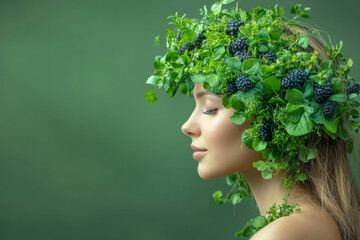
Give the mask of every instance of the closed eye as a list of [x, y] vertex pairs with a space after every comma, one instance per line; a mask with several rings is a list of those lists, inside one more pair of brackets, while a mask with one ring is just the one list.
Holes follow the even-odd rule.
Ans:
[[211, 110], [203, 112], [205, 114], [211, 115], [212, 114], [216, 113], [218, 109], [215, 109]]

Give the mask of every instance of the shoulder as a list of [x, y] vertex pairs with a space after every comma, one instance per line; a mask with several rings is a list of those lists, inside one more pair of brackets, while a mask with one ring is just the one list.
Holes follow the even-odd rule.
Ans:
[[319, 215], [316, 211], [309, 214], [305, 213], [304, 214], [296, 213], [286, 217], [282, 217], [270, 223], [266, 226], [253, 235], [250, 240], [302, 240], [304, 239], [311, 240], [325, 239], [330, 240], [340, 240], [342, 239], [337, 225], [333, 219], [327, 214], [323, 214]]

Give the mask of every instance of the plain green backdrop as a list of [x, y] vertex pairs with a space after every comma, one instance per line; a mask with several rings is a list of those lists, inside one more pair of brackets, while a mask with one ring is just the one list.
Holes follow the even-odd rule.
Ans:
[[[163, 240], [204, 239], [208, 240], [235, 239], [234, 233], [243, 227], [249, 219], [257, 215], [255, 200], [247, 199], [234, 207], [229, 204], [218, 206], [212, 198], [213, 191], [220, 190], [226, 193], [229, 189], [224, 178], [205, 180], [197, 175], [197, 162], [192, 158], [191, 139], [181, 132], [181, 126], [191, 114], [195, 105], [193, 98], [177, 93], [172, 100], [163, 90], [145, 84], [148, 77], [154, 72], [153, 64], [154, 56], [166, 54], [165, 29], [172, 28], [167, 17], [177, 12], [191, 18], [200, 18], [199, 9], [206, 5], [209, 10], [214, 1], [173, 0], [133, 1], [97, 0], [43, 0], [25, 1], [0, 0], [0, 236], [2, 240], [118, 239], [131, 240], [150, 239]], [[240, 0], [240, 7], [249, 11], [259, 5], [266, 7], [279, 3], [291, 18], [289, 10], [296, 2], [311, 7], [310, 15], [312, 20], [332, 35], [337, 42], [343, 40], [343, 53], [355, 62], [349, 75], [359, 76], [360, 33], [358, 11], [360, 4], [358, 0], [276, 1]], [[151, 105], [146, 102], [145, 94], [148, 89], [154, 90], [158, 96], [158, 101]], [[154, 46], [154, 38], [160, 34], [160, 46]]]

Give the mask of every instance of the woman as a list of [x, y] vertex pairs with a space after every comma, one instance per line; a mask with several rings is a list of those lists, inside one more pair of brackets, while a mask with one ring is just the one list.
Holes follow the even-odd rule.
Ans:
[[[289, 204], [298, 203], [303, 211], [276, 220], [256, 233], [251, 239], [287, 239], [325, 239], [329, 240], [360, 239], [360, 225], [359, 194], [350, 172], [347, 154], [346, 144], [340, 140], [332, 141], [328, 138], [324, 138], [319, 145], [318, 151], [320, 155], [306, 170], [311, 180], [306, 184], [293, 187], [289, 198]], [[195, 109], [189, 118], [183, 125], [181, 129], [183, 133], [192, 138], [191, 148], [195, 151], [193, 156], [198, 162], [198, 175], [205, 179], [210, 179], [222, 177], [238, 172], [244, 174], [254, 196], [261, 215], [268, 217], [266, 212], [273, 203], [281, 203], [283, 198], [286, 194], [286, 189], [280, 179], [287, 174], [281, 170], [271, 179], [263, 179], [260, 172], [252, 166], [253, 161], [265, 160], [260, 152], [245, 147], [240, 137], [245, 129], [248, 129], [255, 116], [241, 125], [236, 124], [229, 119], [235, 112], [234, 108], [226, 109], [222, 103], [223, 94], [215, 94], [203, 88], [203, 83], [197, 83], [194, 88]], [[324, 55], [324, 50], [315, 39], [311, 39], [312, 43], [311, 47]]]
[[[255, 168], [254, 163], [260, 161], [267, 162], [262, 151], [271, 140], [273, 129], [265, 137], [261, 137], [261, 144], [266, 143], [260, 148], [251, 150], [243, 140], [244, 132], [255, 124], [254, 120], [258, 118], [257, 113], [270, 115], [286, 121], [286, 124], [298, 127], [295, 123], [300, 121], [288, 118], [298, 118], [296, 112], [300, 110], [300, 115], [307, 117], [300, 132], [307, 128], [313, 123], [331, 124], [322, 116], [314, 116], [317, 110], [311, 107], [321, 105], [305, 105], [303, 109], [296, 106], [288, 106], [291, 101], [304, 101], [305, 96], [310, 98], [314, 94], [315, 101], [323, 103], [333, 94], [332, 90], [337, 89], [338, 95], [330, 99], [340, 102], [346, 102], [336, 97], [344, 97], [342, 90], [348, 86], [348, 80], [334, 87], [329, 83], [320, 86], [316, 83], [323, 80], [322, 73], [330, 78], [336, 75], [334, 86], [340, 78], [347, 79], [347, 70], [336, 61], [340, 53], [332, 52], [331, 57], [320, 41], [310, 34], [311, 28], [295, 25], [273, 25], [269, 22], [285, 21], [274, 7], [267, 11], [258, 6], [252, 16], [240, 9], [240, 16], [247, 21], [231, 20], [224, 33], [237, 37], [226, 47], [230, 52], [225, 52], [221, 46], [211, 51], [202, 51], [202, 41], [206, 38], [205, 46], [211, 46], [211, 40], [202, 35], [193, 43], [185, 43], [177, 52], [181, 57], [186, 51], [194, 62], [198, 61], [200, 65], [188, 65], [195, 68], [200, 66], [210, 72], [214, 70], [203, 63], [209, 54], [208, 65], [214, 65], [222, 78], [233, 73], [217, 62], [221, 55], [240, 57], [242, 64], [241, 70], [235, 69], [243, 77], [252, 76], [252, 80], [238, 85], [228, 80], [226, 92], [208, 91], [218, 83], [215, 76], [206, 81], [199, 75], [192, 75], [193, 86], [193, 94], [196, 104], [194, 111], [180, 130], [192, 139], [191, 147], [194, 151], [193, 158], [198, 161], [198, 175], [204, 179], [218, 178], [237, 173], [244, 175], [258, 206], [261, 215], [268, 219], [269, 208], [275, 203], [280, 204], [289, 191], [288, 205], [299, 204], [302, 211], [270, 221], [259, 230], [250, 232], [251, 240], [267, 239], [310, 239], [353, 240], [360, 239], [360, 201], [359, 190], [349, 168], [348, 155], [349, 145], [345, 139], [354, 139], [352, 130], [356, 129], [345, 114], [341, 115], [341, 131], [330, 133], [332, 126], [323, 127], [326, 134], [308, 130], [309, 135], [298, 142], [303, 149], [315, 147], [317, 151], [316, 157], [306, 157], [298, 161], [300, 155], [293, 155], [292, 164], [300, 164], [296, 172], [306, 174], [307, 178], [295, 182], [291, 188], [284, 188], [283, 179], [290, 176], [290, 172], [280, 168], [270, 177], [265, 177], [260, 168]], [[316, 66], [319, 71], [310, 73], [313, 81], [308, 80], [309, 72], [304, 72], [308, 84], [305, 88], [295, 84], [284, 77], [280, 84], [288, 89], [297, 88], [290, 91], [283, 91], [281, 96], [279, 76], [285, 72], [282, 68], [293, 66], [309, 67], [314, 55], [322, 58], [321, 66]], [[248, 98], [240, 100], [243, 93], [254, 87], [252, 83], [257, 83], [258, 91], [268, 90], [262, 97], [270, 95], [275, 96], [268, 102], [286, 105], [289, 115], [282, 119], [273, 108], [270, 112], [266, 104], [257, 109], [260, 102], [251, 103]], [[250, 55], [251, 42], [259, 40], [259, 48], [252, 48], [251, 53], [259, 54], [255, 51], [272, 45], [263, 44], [267, 41], [273, 42], [278, 52], [267, 60], [261, 59], [262, 68], [257, 68], [258, 60], [245, 61], [254, 56]], [[211, 25], [212, 14], [203, 18], [210, 23], [208, 37], [214, 37], [214, 43], [218, 45], [222, 38], [227, 41], [227, 36], [221, 33], [222, 29], [218, 29], [219, 35], [215, 35], [213, 26], [217, 27], [222, 25]], [[168, 66], [180, 66], [182, 75], [188, 58], [187, 54]], [[169, 59], [177, 53], [168, 55], [162, 60], [157, 58], [154, 65], [164, 70], [164, 59]], [[149, 79], [148, 83], [162, 87], [162, 83], [157, 76]], [[233, 72], [238, 61], [232, 57], [232, 63], [226, 63]], [[186, 83], [182, 93], [191, 93], [191, 84]], [[291, 143], [284, 142], [278, 148], [282, 151], [287, 148]], [[269, 23], [269, 27], [265, 27], [254, 34], [253, 29]], [[168, 83], [167, 90], [171, 98], [175, 93]], [[285, 125], [287, 133], [297, 134], [294, 129]], [[360, 92], [357, 84], [348, 94]], [[282, 28], [281, 37], [277, 36], [275, 27]], [[213, 9], [217, 15], [220, 11], [215, 3]], [[242, 119], [247, 121], [232, 120], [242, 114]], [[300, 45], [302, 53], [298, 54], [295, 50]], [[255, 38], [248, 42], [246, 37], [239, 38], [241, 34], [249, 38]], [[170, 35], [168, 40], [169, 50], [172, 46]], [[341, 107], [340, 114], [350, 109]], [[177, 44], [181, 39], [181, 32], [177, 36]], [[253, 112], [247, 110], [249, 106], [257, 110]], [[242, 54], [232, 50], [241, 48]], [[300, 6], [295, 6], [293, 11], [297, 12]], [[305, 49], [313, 55], [303, 53]], [[291, 41], [295, 41], [294, 45], [287, 44]], [[200, 55], [190, 53], [198, 51]], [[309, 93], [314, 84], [314, 91]], [[177, 16], [173, 16], [179, 23]], [[291, 93], [297, 96], [292, 98]], [[340, 136], [335, 138], [334, 133]], [[178, 46], [174, 43], [174, 49]], [[229, 107], [229, 101], [233, 106]], [[317, 61], [312, 62], [317, 65]]]

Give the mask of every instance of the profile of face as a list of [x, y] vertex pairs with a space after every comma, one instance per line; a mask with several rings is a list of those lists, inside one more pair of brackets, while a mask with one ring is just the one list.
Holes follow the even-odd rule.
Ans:
[[245, 121], [242, 125], [238, 125], [232, 122], [230, 118], [236, 110], [232, 108], [226, 109], [222, 103], [222, 98], [225, 94], [217, 95], [203, 88], [203, 83], [196, 83], [193, 92], [196, 104], [195, 108], [188, 120], [181, 127], [182, 132], [187, 135], [192, 139], [192, 145], [198, 148], [206, 150], [199, 156], [194, 158], [199, 161], [198, 168], [198, 173], [201, 178], [206, 179], [218, 178], [238, 172], [245, 173], [243, 172], [256, 170], [252, 165], [253, 162], [263, 159], [261, 152], [257, 152], [253, 149], [247, 148], [242, 142], [241, 137], [244, 130], [250, 128], [250, 123], [255, 119], [254, 115], [249, 121]]

